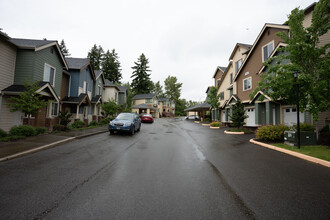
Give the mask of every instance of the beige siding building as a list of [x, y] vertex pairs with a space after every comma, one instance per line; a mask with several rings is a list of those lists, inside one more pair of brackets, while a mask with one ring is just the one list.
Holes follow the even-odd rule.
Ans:
[[1, 91], [14, 83], [14, 75], [15, 71], [16, 59], [17, 50], [16, 46], [9, 42], [9, 37], [0, 31], [0, 79], [0, 128], [8, 132], [11, 127], [15, 125], [19, 125], [22, 124], [22, 113], [18, 112], [12, 113], [8, 107], [6, 103], [8, 103], [9, 96], [3, 96]]

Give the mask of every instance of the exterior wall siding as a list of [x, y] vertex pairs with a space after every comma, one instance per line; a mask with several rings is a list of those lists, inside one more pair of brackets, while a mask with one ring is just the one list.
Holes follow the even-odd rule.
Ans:
[[1, 80], [0, 81], [0, 91], [5, 88], [6, 88], [14, 83], [14, 75], [15, 71], [16, 55], [17, 51], [16, 47], [15, 47], [9, 43], [5, 42], [7, 41], [0, 40], [0, 71], [1, 69], [0, 76]]
[[[277, 44], [283, 40], [280, 37], [275, 34], [278, 32], [283, 31], [283, 29], [273, 28], [267, 28], [264, 33], [259, 40], [259, 41], [250, 55], [250, 56], [242, 69], [241, 68], [240, 74], [236, 80], [237, 84], [237, 94], [239, 98], [242, 102], [250, 100], [249, 95], [258, 85], [258, 84], [261, 79], [260, 75], [258, 73], [261, 68], [263, 64], [262, 55], [262, 47], [272, 41], [274, 41], [274, 48], [276, 48]], [[243, 80], [251, 76], [251, 85], [252, 85], [251, 89], [244, 91], [243, 90]], [[249, 75], [245, 75], [248, 71]]]
[[9, 99], [10, 96], [2, 96], [2, 98], [0, 94], [1, 103], [0, 101], [0, 128], [7, 132], [11, 129], [10, 128], [16, 125], [21, 125], [22, 123], [22, 112], [19, 111], [15, 112], [10, 112], [10, 108], [7, 105], [8, 102], [10, 102]]
[[33, 80], [37, 81], [41, 80], [42, 82], [43, 78], [45, 63], [46, 63], [55, 68], [56, 69], [55, 74], [55, 82], [54, 89], [57, 95], [60, 96], [61, 92], [62, 73], [63, 71], [63, 63], [56, 47], [57, 46], [52, 46], [36, 52], [36, 53], [33, 76]]
[[22, 85], [28, 80], [32, 81], [33, 79], [33, 70], [35, 59], [35, 52], [32, 50], [26, 50], [18, 49], [16, 58], [15, 75], [14, 80], [14, 84], [18, 85]]
[[88, 84], [87, 92], [88, 94], [90, 99], [92, 98], [91, 96], [93, 89], [94, 82], [92, 77], [91, 74], [89, 66], [87, 66], [87, 67], [80, 71], [79, 80], [79, 87], [83, 88], [83, 83], [85, 80]]
[[110, 100], [115, 100], [115, 96], [116, 92], [118, 95], [118, 90], [114, 87], [105, 87], [104, 93], [103, 93], [102, 97], [102, 101], [104, 102], [108, 102]]
[[79, 83], [79, 75], [80, 71], [78, 70], [70, 70], [71, 80], [71, 86], [70, 93], [70, 97], [78, 97]]

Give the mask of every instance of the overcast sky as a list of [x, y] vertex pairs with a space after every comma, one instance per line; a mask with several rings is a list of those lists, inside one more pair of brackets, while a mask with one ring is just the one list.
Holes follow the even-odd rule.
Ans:
[[181, 98], [197, 101], [203, 101], [206, 96], [205, 92], [208, 86], [213, 85], [212, 77], [217, 66], [227, 66], [229, 57], [236, 43], [253, 44], [257, 36], [265, 23], [283, 24], [287, 19], [287, 15], [296, 7], [305, 8], [314, 2], [313, 0], [233, 0], [229, 1], [217, 0], [113, 0], [0, 0], [0, 26], [10, 37], [15, 38], [58, 40], [60, 42], [63, 38], [72, 57], [84, 58], [94, 44], [100, 45], [106, 50], [115, 49], [119, 55], [122, 68], [123, 82], [131, 81], [132, 67], [139, 56], [144, 53], [149, 60], [151, 72], [151, 79], [155, 82], [160, 81], [162, 85], [167, 75], [176, 76], [179, 82], [183, 83]]

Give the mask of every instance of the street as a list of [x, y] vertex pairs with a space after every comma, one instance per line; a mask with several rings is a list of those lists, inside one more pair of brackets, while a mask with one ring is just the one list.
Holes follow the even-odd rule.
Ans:
[[156, 119], [153, 124], [142, 124], [141, 131], [133, 135], [104, 133], [77, 140], [46, 150], [9, 161], [0, 164], [0, 219], [330, 219], [330, 173], [328, 168], [252, 144], [247, 141], [255, 135], [227, 135], [223, 133], [224, 129], [214, 130], [183, 119]]

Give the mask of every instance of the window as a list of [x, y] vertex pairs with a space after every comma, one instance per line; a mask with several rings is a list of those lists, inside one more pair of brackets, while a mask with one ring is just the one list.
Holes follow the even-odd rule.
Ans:
[[134, 101], [133, 99], [133, 105], [137, 104], [136, 103], [135, 99]]
[[235, 69], [236, 73], [237, 73], [242, 64], [242, 60], [241, 59], [239, 60], [235, 63]]
[[234, 95], [233, 94], [233, 89], [228, 90], [230, 91], [230, 96]]
[[244, 79], [243, 84], [243, 91], [248, 90], [252, 88], [251, 81], [251, 76], [250, 78]]
[[101, 92], [101, 87], [102, 86], [98, 85], [98, 95], [99, 95], [103, 94]]
[[55, 68], [47, 64], [45, 64], [44, 69], [43, 81], [48, 82], [53, 86], [55, 85]]
[[220, 79], [218, 79], [217, 82], [217, 87], [219, 87], [220, 83]]
[[51, 116], [58, 116], [58, 103], [57, 102], [53, 102], [51, 108]]
[[231, 73], [230, 76], [230, 84], [234, 83], [233, 82], [233, 73]]
[[220, 95], [220, 100], [224, 100], [224, 92], [221, 92]]
[[274, 50], [274, 46], [272, 41], [271, 43], [270, 43], [266, 45], [262, 48], [263, 57], [263, 61], [266, 61], [269, 57], [273, 51]]
[[85, 81], [83, 81], [83, 93], [86, 93], [87, 94], [88, 83]]
[[146, 103], [148, 104], [152, 104], [152, 99], [146, 99]]

